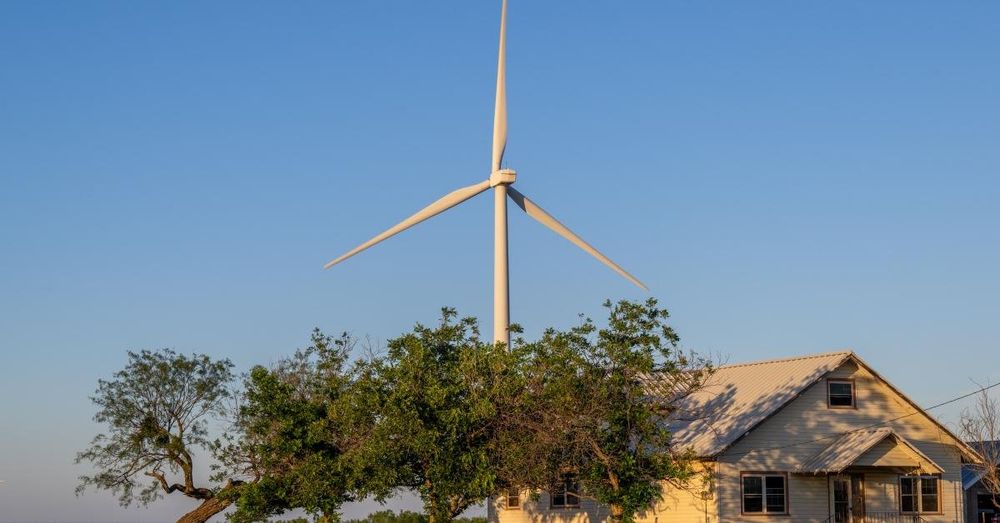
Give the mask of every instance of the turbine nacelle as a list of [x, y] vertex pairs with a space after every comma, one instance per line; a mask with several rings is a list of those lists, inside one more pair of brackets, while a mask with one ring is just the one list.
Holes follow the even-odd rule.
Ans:
[[502, 169], [492, 172], [489, 178], [490, 187], [495, 187], [499, 185], [512, 185], [516, 180], [516, 171], [508, 168], [509, 169]]

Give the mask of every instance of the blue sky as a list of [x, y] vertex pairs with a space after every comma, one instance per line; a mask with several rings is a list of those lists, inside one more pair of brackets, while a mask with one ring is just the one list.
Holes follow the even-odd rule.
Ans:
[[[385, 340], [451, 305], [490, 324], [492, 199], [481, 196], [325, 273], [322, 264], [437, 198], [488, 175], [499, 1], [375, 2], [0, 2], [0, 480], [0, 520], [169, 520], [185, 502], [165, 502], [146, 510], [122, 511], [108, 494], [72, 495], [76, 476], [85, 471], [71, 460], [96, 431], [88, 398], [98, 380], [122, 366], [126, 349], [169, 347], [231, 358], [240, 369], [274, 361], [306, 343], [312, 326]], [[509, 28], [510, 140], [505, 160], [519, 172], [517, 187], [640, 278], [670, 310], [685, 347], [742, 361], [851, 347], [921, 404], [933, 404], [1000, 377], [996, 325], [1000, 310], [1000, 209], [1000, 4], [983, 2], [511, 2]], [[643, 293], [511, 207], [511, 313], [530, 333], [575, 323], [577, 312], [600, 317], [603, 298], [643, 298]], [[939, 413], [946, 422], [955, 421], [960, 405]]]

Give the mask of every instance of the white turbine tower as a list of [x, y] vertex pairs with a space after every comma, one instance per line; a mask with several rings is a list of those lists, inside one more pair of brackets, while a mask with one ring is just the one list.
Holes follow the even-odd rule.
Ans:
[[509, 344], [509, 292], [507, 222], [507, 201], [508, 197], [527, 214], [588, 253], [639, 287], [648, 290], [645, 285], [574, 233], [536, 204], [511, 186], [516, 181], [516, 172], [511, 169], [503, 169], [501, 165], [507, 140], [507, 109], [505, 83], [506, 56], [506, 24], [507, 0], [503, 0], [501, 16], [491, 172], [489, 178], [483, 182], [453, 191], [389, 229], [326, 264], [327, 269], [409, 228], [492, 188], [494, 192], [495, 213], [494, 234], [494, 318], [493, 327], [494, 341]]

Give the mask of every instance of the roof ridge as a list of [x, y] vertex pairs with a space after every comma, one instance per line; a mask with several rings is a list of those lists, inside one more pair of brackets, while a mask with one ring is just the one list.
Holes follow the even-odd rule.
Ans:
[[778, 363], [811, 359], [816, 359], [840, 355], [845, 356], [854, 354], [853, 350], [849, 350], [831, 351], [827, 352], [781, 358], [777, 358], [725, 365], [718, 367], [718, 369], [722, 369], [742, 367]]

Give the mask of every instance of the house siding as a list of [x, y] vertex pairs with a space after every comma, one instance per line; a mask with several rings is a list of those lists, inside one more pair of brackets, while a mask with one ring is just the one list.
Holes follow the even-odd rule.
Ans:
[[854, 464], [856, 466], [890, 467], [895, 466], [906, 466], [911, 463], [915, 458], [914, 453], [895, 443], [892, 438], [888, 438], [875, 445], [867, 452], [856, 460]]
[[500, 521], [504, 523], [594, 523], [607, 521], [610, 515], [608, 508], [591, 499], [581, 498], [579, 508], [550, 508], [550, 497], [548, 493], [543, 492], [533, 496], [525, 491], [522, 495], [522, 502], [520, 507], [516, 509], [504, 508], [504, 498], [491, 498], [487, 504], [488, 521]]
[[[667, 485], [664, 489], [664, 501], [637, 519], [642, 523], [683, 522], [687, 523], [768, 522], [828, 522], [831, 512], [829, 478], [824, 475], [800, 474], [796, 472], [807, 461], [829, 445], [842, 433], [876, 425], [890, 428], [943, 469], [940, 486], [941, 513], [921, 514], [922, 521], [929, 523], [958, 523], [964, 520], [964, 498], [961, 486], [961, 455], [952, 436], [865, 368], [848, 359], [774, 413], [717, 457], [715, 462], [704, 462], [714, 476], [715, 493], [709, 500], [702, 499], [699, 488], [681, 489]], [[589, 500], [583, 500], [578, 511], [548, 510], [548, 496], [543, 493], [537, 502], [526, 502], [520, 510], [501, 509], [498, 503], [491, 503], [489, 509], [490, 521], [504, 523], [595, 522], [608, 520], [608, 510]], [[742, 515], [741, 474], [747, 472], [773, 472], [787, 474], [788, 515]], [[883, 469], [868, 468], [860, 470], [864, 474], [867, 513], [893, 513], [899, 511], [897, 473]], [[856, 408], [829, 408], [827, 404], [827, 379], [851, 379], [855, 382]], [[906, 454], [888, 443], [877, 445], [864, 456], [874, 464], [895, 463]]]
[[[961, 459], [952, 437], [868, 371], [849, 360], [806, 390], [719, 456], [720, 465], [719, 492], [721, 521], [787, 521], [789, 516], [741, 516], [740, 471], [782, 471], [791, 473], [833, 441], [829, 436], [900, 418], [882, 425], [893, 429], [943, 469], [941, 488], [942, 513], [937, 515], [928, 514], [921, 516], [927, 522], [960, 522], [963, 513], [960, 483]], [[827, 477], [791, 474], [788, 487], [790, 514], [794, 521], [825, 521], [831, 512]], [[898, 475], [881, 472], [866, 473], [866, 503], [869, 512], [888, 512], [898, 510], [897, 493]], [[826, 379], [851, 379], [855, 381], [856, 409], [828, 408]]]
[[[529, 493], [523, 493], [521, 507], [514, 509], [504, 508], [504, 498], [490, 499], [487, 504], [488, 520], [492, 522], [511, 523], [593, 523], [606, 521], [611, 518], [608, 508], [591, 499], [581, 498], [579, 509], [549, 509], [550, 496], [542, 491], [533, 501]], [[705, 490], [703, 479], [696, 478], [683, 488], [664, 482], [662, 500], [650, 510], [638, 515], [636, 519], [637, 523], [666, 523], [671, 522], [718, 523], [717, 506], [717, 498], [711, 494], [706, 500], [702, 494]], [[707, 462], [701, 465], [701, 477], [711, 476], [714, 482], [716, 473], [716, 463]]]

